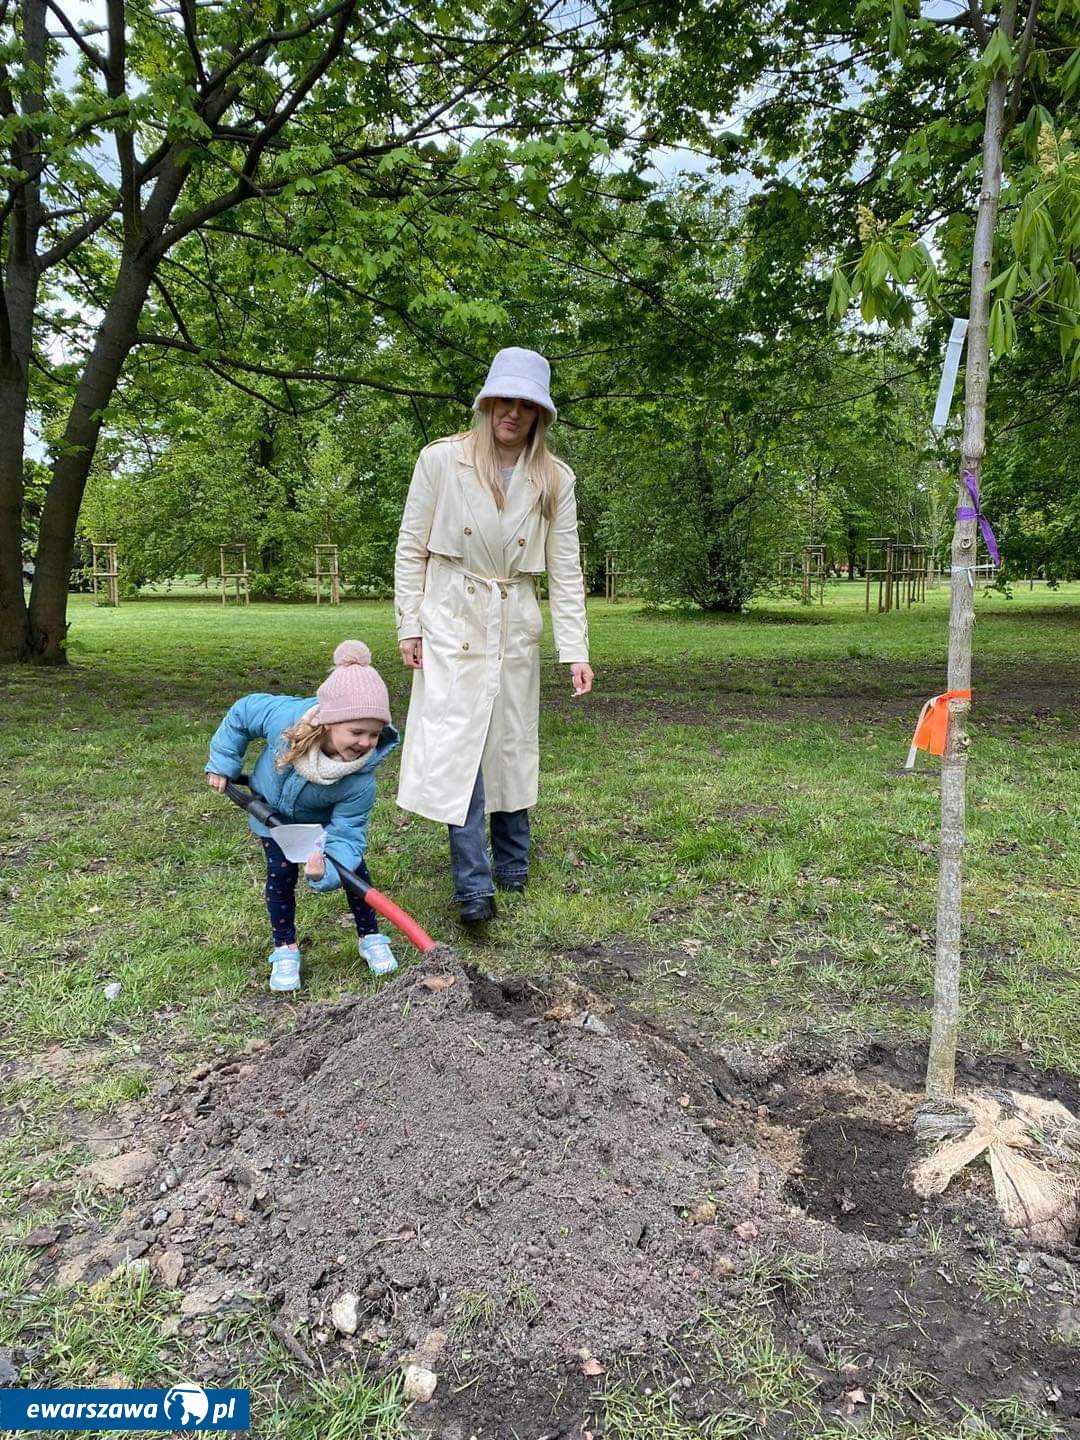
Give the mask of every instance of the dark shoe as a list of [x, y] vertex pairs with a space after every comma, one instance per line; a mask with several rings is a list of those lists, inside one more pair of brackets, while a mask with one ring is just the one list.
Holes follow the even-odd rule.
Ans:
[[493, 896], [483, 896], [463, 902], [459, 908], [459, 918], [464, 925], [469, 926], [482, 924], [494, 918], [497, 913]]
[[526, 886], [526, 881], [523, 879], [501, 880], [497, 878], [496, 881], [497, 888], [504, 893], [515, 894], [519, 894], [524, 893]]

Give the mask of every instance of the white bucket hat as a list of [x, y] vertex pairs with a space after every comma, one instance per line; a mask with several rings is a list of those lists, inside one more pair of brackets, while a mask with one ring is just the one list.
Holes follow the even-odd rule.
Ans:
[[518, 347], [508, 347], [499, 351], [493, 359], [483, 387], [474, 401], [472, 409], [477, 410], [485, 398], [523, 399], [533, 401], [548, 412], [553, 422], [557, 417], [557, 410], [550, 397], [550, 363], [536, 351]]

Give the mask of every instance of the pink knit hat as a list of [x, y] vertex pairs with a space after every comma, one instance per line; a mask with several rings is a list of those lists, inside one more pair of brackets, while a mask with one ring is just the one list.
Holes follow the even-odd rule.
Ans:
[[371, 652], [367, 645], [357, 640], [346, 640], [337, 646], [333, 655], [334, 668], [317, 691], [317, 723], [332, 724], [363, 719], [378, 719], [390, 724], [391, 718], [387, 685], [371, 664]]

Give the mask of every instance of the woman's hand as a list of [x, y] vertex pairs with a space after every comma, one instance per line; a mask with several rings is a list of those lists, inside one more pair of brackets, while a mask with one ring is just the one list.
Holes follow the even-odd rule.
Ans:
[[574, 662], [571, 667], [573, 694], [576, 698], [589, 693], [593, 687], [594, 673], [590, 665], [586, 662]]
[[217, 774], [207, 772], [206, 777], [208, 783], [212, 789], [219, 793], [224, 793], [228, 782], [227, 777]]
[[422, 669], [422, 641], [420, 637], [404, 639], [398, 644], [403, 663], [407, 668]]
[[325, 874], [325, 860], [321, 849], [313, 852], [305, 863], [305, 875], [310, 880], [321, 880]]

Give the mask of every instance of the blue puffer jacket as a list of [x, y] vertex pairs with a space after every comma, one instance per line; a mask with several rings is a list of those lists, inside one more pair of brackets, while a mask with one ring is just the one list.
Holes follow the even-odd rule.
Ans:
[[[205, 771], [236, 779], [243, 771], [244, 754], [252, 740], [265, 739], [267, 743], [251, 772], [252, 788], [286, 820], [297, 823], [321, 823], [326, 829], [325, 849], [348, 868], [355, 869], [365, 854], [369, 819], [375, 800], [375, 770], [399, 743], [399, 734], [392, 725], [385, 725], [371, 760], [361, 769], [329, 785], [315, 785], [303, 779], [291, 765], [279, 770], [274, 757], [287, 747], [282, 734], [316, 704], [315, 697], [306, 698], [254, 693], [242, 697], [231, 706], [210, 742], [210, 757]], [[336, 869], [328, 858], [323, 878], [309, 883], [317, 891], [334, 890], [340, 883]], [[272, 835], [272, 831], [249, 816], [249, 827], [259, 836]]]

